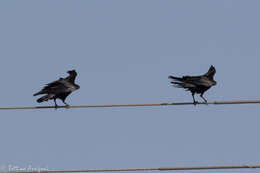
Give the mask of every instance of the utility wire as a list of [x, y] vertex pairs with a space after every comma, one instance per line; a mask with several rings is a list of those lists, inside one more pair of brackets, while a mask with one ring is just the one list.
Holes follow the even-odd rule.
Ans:
[[[115, 107], [148, 107], [161, 106], [171, 106], [190, 105], [194, 105], [194, 103], [192, 102], [176, 102], [174, 103], [163, 103], [145, 104], [113, 104], [95, 105], [84, 105], [66, 106], [59, 106], [56, 108], [68, 108], [66, 109], [75, 108], [96, 108]], [[208, 103], [202, 102], [197, 102], [196, 105], [217, 105], [236, 104], [259, 104], [260, 102], [260, 100], [235, 100], [231, 101], [222, 101], [206, 102]], [[31, 109], [52, 109], [56, 107], [54, 106], [14, 106], [10, 107], [0, 107], [0, 110], [12, 110]]]
[[[194, 105], [194, 103], [192, 102], [177, 102], [175, 103], [165, 103], [139, 104], [113, 104], [95, 105], [84, 105], [66, 106], [58, 106], [57, 108], [65, 108], [69, 109], [70, 108], [96, 108], [115, 107], [135, 107], [160, 106], [170, 106], [189, 105]], [[209, 105], [213, 104], [216, 105], [235, 104], [259, 104], [260, 102], [260, 100], [236, 100], [232, 101], [222, 101], [206, 102], [208, 103], [202, 102], [197, 102], [196, 105], [202, 104], [205, 105]], [[21, 109], [43, 109], [56, 108], [55, 106], [14, 106], [12, 107], [0, 107], [0, 110], [4, 110]]]
[[218, 170], [223, 169], [221, 170], [232, 169], [247, 169], [260, 168], [260, 165], [230, 165], [228, 166], [203, 166], [183, 167], [171, 167], [151, 168], [138, 168], [118, 169], [88, 169], [68, 170], [51, 170], [41, 169], [37, 170], [17, 171], [12, 171], [0, 172], [1, 173], [76, 173], [95, 172], [125, 172], [144, 171], [175, 171], [180, 170], [184, 171], [193, 170]]

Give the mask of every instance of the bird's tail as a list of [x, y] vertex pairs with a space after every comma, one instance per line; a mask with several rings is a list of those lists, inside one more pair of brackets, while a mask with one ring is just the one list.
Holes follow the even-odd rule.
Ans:
[[182, 81], [182, 78], [171, 76], [170, 76], [167, 78], [174, 80]]
[[170, 76], [167, 78], [172, 79], [171, 84], [173, 84], [175, 87], [180, 88], [185, 88], [185, 83], [183, 82], [183, 78], [176, 77], [172, 76]]
[[36, 95], [44, 94], [40, 91], [34, 94], [32, 95], [34, 96], [38, 96]]
[[46, 95], [38, 99], [37, 100], [38, 103], [40, 103], [44, 101], [48, 101], [49, 99], [53, 98], [54, 95], [49, 94], [47, 95]]

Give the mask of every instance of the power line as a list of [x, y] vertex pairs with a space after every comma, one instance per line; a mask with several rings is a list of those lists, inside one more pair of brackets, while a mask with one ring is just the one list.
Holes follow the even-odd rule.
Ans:
[[[192, 102], [177, 102], [175, 103], [163, 103], [145, 104], [113, 104], [95, 105], [83, 105], [65, 106], [59, 106], [56, 108], [68, 108], [66, 109], [75, 108], [97, 108], [116, 107], [142, 107], [167, 106], [171, 106], [190, 105], [194, 105], [194, 103]], [[260, 100], [235, 100], [231, 101], [222, 101], [206, 102], [208, 103], [202, 102], [197, 102], [196, 105], [218, 105], [237, 104], [259, 104], [260, 102]], [[52, 109], [56, 107], [54, 106], [14, 106], [10, 107], [0, 107], [0, 110], [20, 110], [25, 109], [23, 110], [30, 109]]]
[[45, 169], [21, 171], [12, 171], [0, 172], [1, 173], [70, 173], [83, 172], [81, 173], [90, 172], [125, 172], [144, 171], [175, 171], [180, 170], [184, 171], [193, 170], [218, 170], [223, 169], [221, 170], [228, 169], [247, 169], [260, 168], [260, 165], [231, 165], [227, 166], [203, 166], [183, 167], [170, 167], [150, 168], [136, 168], [116, 169], [85, 169], [65, 170], [49, 170]]

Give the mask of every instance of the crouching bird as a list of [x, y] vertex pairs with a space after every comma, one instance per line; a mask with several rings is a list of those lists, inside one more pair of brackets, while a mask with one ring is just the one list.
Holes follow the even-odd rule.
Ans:
[[184, 76], [180, 78], [180, 77], [169, 76], [168, 78], [172, 80], [171, 82], [175, 87], [179, 88], [183, 88], [192, 93], [193, 100], [194, 104], [199, 103], [195, 101], [194, 94], [196, 93], [200, 94], [200, 96], [207, 104], [207, 100], [203, 97], [204, 92], [208, 90], [212, 86], [216, 85], [217, 83], [213, 78], [216, 72], [215, 68], [211, 65], [207, 73], [204, 74], [199, 76]]
[[45, 95], [36, 100], [38, 101], [36, 102], [40, 103], [44, 101], [52, 100], [53, 99], [55, 104], [55, 108], [59, 107], [58, 106], [56, 102], [56, 100], [57, 98], [61, 100], [66, 106], [70, 106], [65, 102], [66, 97], [72, 92], [80, 88], [80, 86], [76, 84], [75, 83], [75, 79], [77, 75], [77, 72], [74, 70], [72, 70], [67, 72], [69, 75], [68, 77], [64, 78], [60, 78], [60, 79], [47, 84], [46, 85], [43, 89], [33, 95], [34, 96], [45, 94]]

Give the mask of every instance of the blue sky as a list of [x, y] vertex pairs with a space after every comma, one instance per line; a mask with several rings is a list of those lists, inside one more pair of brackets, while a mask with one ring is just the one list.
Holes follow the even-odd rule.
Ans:
[[[38, 104], [32, 95], [47, 83], [67, 75], [66, 70], [76, 69], [78, 73], [77, 83], [82, 87], [68, 97], [67, 102], [72, 105], [107, 104], [153, 103], [193, 101], [190, 93], [170, 86], [168, 75], [197, 75], [205, 73], [211, 64], [215, 66], [217, 72], [215, 78], [218, 84], [203, 95], [210, 101], [246, 99], [259, 99], [260, 30], [259, 11], [260, 2], [255, 0], [246, 1], [240, 0], [175, 0], [94, 0], [84, 1], [76, 0], [17, 1], [2, 0], [0, 4], [0, 38], [1, 106], [28, 106], [53, 105], [53, 101]], [[258, 133], [260, 129], [259, 105], [200, 105], [198, 106], [124, 108], [39, 110], [17, 110], [1, 111], [0, 132], [1, 139], [0, 152], [0, 166], [4, 167], [9, 164], [24, 167], [29, 165], [54, 169], [84, 169], [180, 166], [246, 164], [259, 164], [260, 157]], [[228, 172], [257, 172], [257, 170], [235, 171]], [[227, 171], [210, 171], [214, 173]]]

